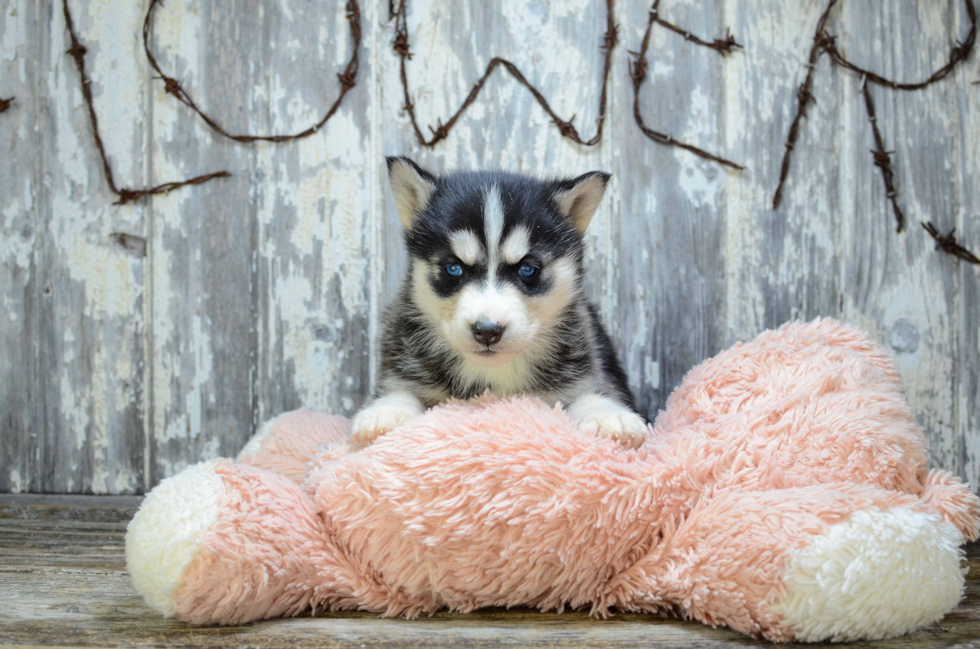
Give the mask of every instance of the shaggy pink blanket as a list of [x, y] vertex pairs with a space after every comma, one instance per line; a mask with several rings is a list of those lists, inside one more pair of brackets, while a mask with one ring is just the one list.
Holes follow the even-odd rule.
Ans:
[[437, 407], [363, 449], [348, 443], [348, 420], [303, 410], [282, 415], [265, 426], [237, 459], [204, 462], [164, 481], [148, 495], [126, 534], [127, 561], [134, 583], [149, 604], [166, 615], [197, 624], [230, 624], [321, 609], [362, 610], [409, 617], [449, 608], [463, 612], [486, 606], [530, 606], [545, 610], [586, 607], [602, 618], [614, 610], [667, 612], [778, 641], [854, 640], [897, 636], [935, 621], [957, 605], [964, 588], [960, 543], [978, 536], [980, 500], [948, 472], [925, 469], [924, 439], [904, 398], [895, 365], [863, 333], [827, 319], [808, 324], [791, 324], [734, 347], [694, 368], [676, 390], [637, 451], [581, 434], [562, 410], [531, 398], [486, 399]]

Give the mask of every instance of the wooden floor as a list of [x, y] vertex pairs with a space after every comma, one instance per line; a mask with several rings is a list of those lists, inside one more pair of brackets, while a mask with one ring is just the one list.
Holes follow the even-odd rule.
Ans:
[[[366, 614], [321, 615], [222, 628], [197, 628], [161, 618], [145, 606], [130, 584], [125, 568], [123, 537], [126, 524], [139, 503], [137, 498], [17, 496], [0, 494], [0, 647], [304, 647], [437, 647], [464, 646], [470, 649], [502, 645], [518, 647], [714, 647], [757, 644], [750, 639], [728, 630], [714, 630], [699, 624], [642, 615], [620, 615], [605, 621], [594, 620], [581, 613], [559, 615], [522, 611], [487, 611], [466, 615], [445, 614], [414, 621], [382, 619]], [[890, 641], [853, 646], [896, 647], [980, 647], [980, 544], [968, 548], [968, 563], [972, 565], [965, 601], [943, 621], [912, 636]]]

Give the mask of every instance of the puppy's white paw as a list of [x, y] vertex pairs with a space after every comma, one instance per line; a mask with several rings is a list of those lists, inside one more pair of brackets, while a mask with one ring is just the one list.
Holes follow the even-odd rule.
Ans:
[[381, 398], [357, 413], [352, 422], [352, 441], [363, 444], [367, 444], [423, 413], [424, 409], [421, 403], [411, 394], [393, 394]]
[[599, 395], [585, 395], [574, 402], [569, 409], [569, 414], [579, 422], [580, 429], [587, 434], [610, 438], [633, 448], [639, 447], [647, 438], [647, 425], [638, 414], [615, 402]]

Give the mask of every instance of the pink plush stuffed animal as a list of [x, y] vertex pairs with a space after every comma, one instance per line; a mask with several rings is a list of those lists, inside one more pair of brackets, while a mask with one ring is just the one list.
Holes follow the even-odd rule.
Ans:
[[266, 425], [237, 459], [204, 462], [164, 481], [148, 495], [128, 529], [127, 563], [137, 589], [154, 609], [194, 624], [232, 624], [319, 609], [375, 611], [387, 615], [415, 616], [447, 608], [466, 612], [479, 607], [528, 605], [542, 610], [587, 607], [601, 617], [611, 610], [672, 612], [768, 639], [809, 641], [883, 638], [905, 633], [937, 620], [957, 605], [964, 588], [959, 544], [978, 537], [980, 502], [958, 479], [943, 471], [926, 471], [922, 436], [903, 396], [898, 374], [887, 356], [861, 333], [830, 320], [792, 324], [735, 347], [693, 369], [670, 399], [641, 449], [628, 451], [613, 441], [582, 435], [562, 410], [529, 398], [487, 399], [436, 408], [363, 449], [350, 445], [346, 419], [305, 411], [286, 413]]

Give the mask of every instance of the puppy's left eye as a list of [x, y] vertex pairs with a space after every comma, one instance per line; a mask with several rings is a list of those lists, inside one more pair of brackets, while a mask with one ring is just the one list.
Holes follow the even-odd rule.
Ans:
[[449, 276], [454, 277], [460, 277], [463, 273], [463, 269], [460, 263], [450, 263], [445, 266], [445, 271]]
[[526, 279], [531, 277], [535, 275], [539, 269], [535, 265], [528, 263], [524, 263], [519, 267], [518, 272], [519, 276]]

